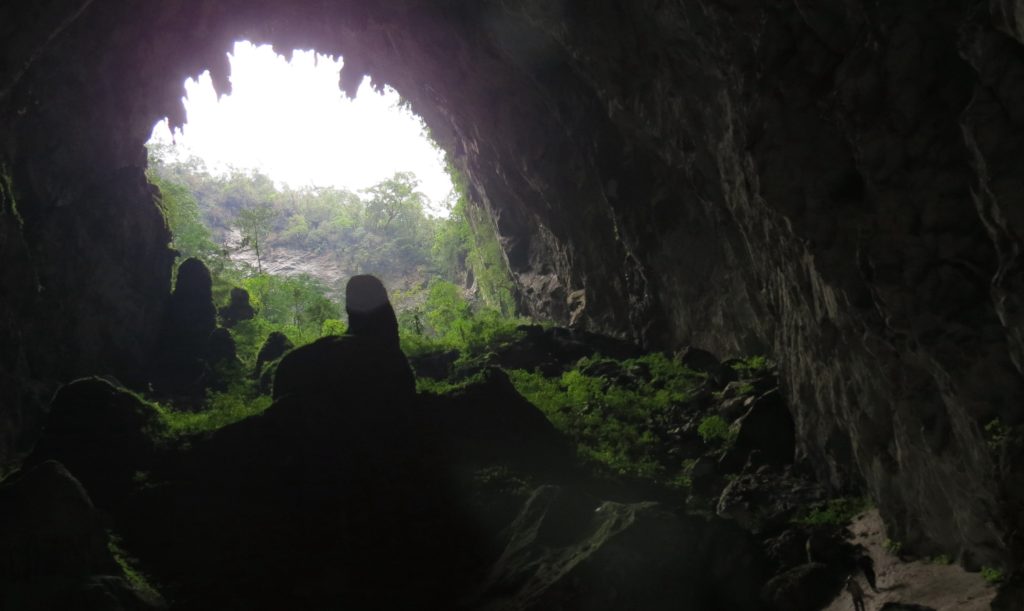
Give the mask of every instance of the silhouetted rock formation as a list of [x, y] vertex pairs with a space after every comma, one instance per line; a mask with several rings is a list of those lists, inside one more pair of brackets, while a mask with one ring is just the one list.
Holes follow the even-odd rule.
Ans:
[[349, 318], [348, 331], [345, 336], [328, 336], [289, 352], [281, 361], [275, 373], [273, 397], [277, 399], [288, 396], [305, 397], [349, 405], [357, 409], [371, 409], [368, 404], [400, 404], [409, 400], [415, 394], [415, 379], [407, 360], [399, 348], [397, 320], [383, 285], [374, 276], [354, 276], [346, 286], [346, 308]]
[[94, 499], [106, 509], [122, 501], [123, 494], [129, 489], [137, 471], [148, 469], [153, 462], [156, 451], [154, 439], [163, 431], [162, 421], [152, 407], [139, 400], [135, 395], [100, 378], [89, 378], [75, 381], [61, 388], [53, 399], [41, 438], [25, 463], [32, 466], [47, 460], [56, 460], [68, 467], [87, 488]]
[[399, 338], [397, 318], [388, 298], [386, 290], [380, 280], [371, 275], [358, 275], [351, 278], [346, 286], [346, 302], [345, 306], [348, 317], [348, 325], [347, 334], [359, 337], [371, 338], [390, 348], [398, 349]]
[[169, 300], [152, 371], [153, 386], [160, 392], [171, 394], [201, 394], [204, 388], [203, 381], [211, 336], [216, 328], [216, 311], [213, 303], [211, 274], [203, 262], [191, 257], [180, 264], [174, 291]]
[[243, 288], [235, 287], [230, 290], [230, 300], [228, 304], [218, 309], [218, 315], [224, 328], [232, 328], [239, 322], [252, 319], [255, 315], [255, 310], [250, 303], [250, 297], [248, 292]]
[[273, 384], [273, 376], [276, 370], [277, 362], [288, 351], [294, 348], [294, 344], [282, 333], [278, 331], [273, 331], [266, 338], [257, 355], [257, 360], [252, 377], [258, 381], [260, 392], [264, 394], [270, 394]]

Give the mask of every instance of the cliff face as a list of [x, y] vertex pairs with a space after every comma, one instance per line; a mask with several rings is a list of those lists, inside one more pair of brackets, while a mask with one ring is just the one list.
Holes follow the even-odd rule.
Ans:
[[143, 176], [145, 140], [154, 121], [166, 115], [181, 121], [181, 81], [206, 69], [227, 89], [225, 52], [236, 38], [345, 55], [341, 85], [352, 92], [364, 73], [401, 91], [468, 176], [475, 202], [488, 210], [498, 230], [526, 312], [668, 348], [693, 343], [720, 353], [767, 352], [777, 358], [794, 411], [800, 454], [836, 492], [862, 489], [877, 501], [898, 539], [924, 553], [959, 553], [968, 564], [994, 564], [1010, 550], [1022, 500], [1010, 444], [985, 435], [986, 424], [1021, 425], [1024, 322], [1021, 267], [1024, 69], [1024, 6], [1014, 2], [713, 1], [341, 1], [337, 2], [203, 1], [184, 3], [57, 1], [0, 8], [0, 164], [4, 171], [0, 242], [0, 378], [7, 401], [0, 417], [0, 454], [10, 456], [30, 442], [49, 382], [105, 370], [128, 377], [150, 347], [169, 285], [167, 234]]

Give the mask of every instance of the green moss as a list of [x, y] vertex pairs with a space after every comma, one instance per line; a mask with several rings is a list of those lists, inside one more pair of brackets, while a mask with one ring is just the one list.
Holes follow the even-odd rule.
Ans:
[[859, 514], [871, 507], [870, 500], [863, 498], [847, 497], [828, 500], [811, 506], [797, 516], [793, 521], [798, 524], [809, 525], [820, 525], [841, 526], [849, 523]]
[[983, 566], [980, 573], [982, 577], [987, 583], [995, 585], [1003, 582], [1005, 577], [1003, 571], [997, 568], [985, 566]]

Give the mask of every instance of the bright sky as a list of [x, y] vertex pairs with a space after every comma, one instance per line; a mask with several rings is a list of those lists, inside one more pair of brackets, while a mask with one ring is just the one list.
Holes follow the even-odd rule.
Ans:
[[[258, 169], [276, 181], [296, 188], [306, 186], [339, 186], [355, 191], [366, 188], [400, 171], [412, 171], [420, 179], [420, 190], [430, 198], [435, 212], [453, 187], [444, 167], [443, 154], [426, 139], [420, 119], [408, 111], [398, 108], [399, 94], [388, 87], [383, 95], [377, 94], [365, 79], [353, 101], [344, 96], [338, 85], [342, 60], [308, 51], [296, 51], [290, 63], [267, 45], [255, 46], [248, 42], [237, 42], [230, 56], [232, 94], [218, 99], [208, 72], [185, 82], [187, 124], [173, 135], [181, 158], [191, 154], [204, 160], [211, 171], [224, 171], [228, 167]], [[172, 137], [166, 119], [155, 126], [151, 140], [170, 144]]]

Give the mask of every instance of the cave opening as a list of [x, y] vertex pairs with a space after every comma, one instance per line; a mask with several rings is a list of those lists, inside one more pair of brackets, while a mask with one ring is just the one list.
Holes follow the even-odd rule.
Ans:
[[[1020, 596], [1021, 562], [1022, 364], [1019, 179], [1022, 174], [1020, 20], [1005, 2], [903, 3], [619, 3], [390, 0], [130, 2], [86, 0], [0, 5], [0, 471], [28, 467], [1, 483], [0, 503], [24, 498], [24, 512], [0, 529], [0, 556], [27, 592], [50, 592], [31, 543], [55, 540], [36, 516], [70, 515], [79, 527], [46, 561], [67, 572], [70, 548], [83, 550], [70, 583], [114, 588], [111, 553], [134, 556], [175, 608], [274, 608], [383, 607], [363, 593], [408, 594], [419, 607], [451, 608], [461, 592], [483, 592], [480, 607], [545, 608], [566, 600], [608, 608], [765, 608], [791, 609], [807, 593], [833, 599], [857, 558], [835, 558], [833, 538], [816, 536], [873, 504], [870, 531], [891, 537], [870, 548], [881, 577], [915, 556], [934, 579], [885, 584], [874, 602], [945, 608], [927, 596], [961, 565], [975, 571], [972, 601]], [[320, 400], [271, 402], [255, 376], [261, 338], [318, 337], [342, 330], [339, 300], [305, 299], [306, 285], [273, 290], [261, 251], [237, 282], [219, 272], [217, 231], [166, 231], [171, 200], [182, 223], [204, 213], [193, 191], [163, 186], [159, 212], [142, 148], [159, 116], [179, 126], [181, 81], [208, 66], [214, 86], [230, 82], [225, 50], [239, 38], [346, 57], [341, 86], [351, 94], [367, 76], [400, 90], [450, 156], [459, 194], [473, 204], [457, 212], [482, 239], [450, 224], [453, 249], [435, 249], [454, 270], [436, 295], [459, 343], [489, 322], [467, 318], [460, 287], [473, 287], [489, 311], [521, 310], [572, 328], [527, 326], [526, 343], [490, 353], [508, 369], [403, 346], [417, 367], [465, 373], [464, 383], [404, 397], [431, 424], [404, 438], [386, 423], [367, 436], [363, 413]], [[143, 370], [160, 346], [170, 295], [176, 253], [209, 252], [212, 287], [199, 301], [217, 336], [196, 337], [202, 351], [234, 344], [252, 400], [239, 401], [230, 384], [195, 392], [202, 410], [174, 397], [152, 404]], [[433, 454], [414, 451], [422, 439], [461, 456], [456, 469], [426, 462], [396, 503], [392, 474], [345, 471], [349, 449], [410, 448], [406, 465]], [[634, 473], [661, 481], [624, 492], [599, 479], [586, 495], [563, 486], [564, 447], [551, 423], [614, 477]], [[318, 219], [284, 217], [271, 231], [322, 246], [367, 228], [351, 215]], [[655, 357], [577, 361], [585, 333], [599, 333], [603, 352], [625, 339], [670, 351]], [[422, 521], [401, 511], [430, 504], [449, 483], [469, 492]], [[401, 240], [362, 242], [383, 267], [416, 241], [410, 233]], [[687, 388], [664, 384], [663, 371], [682, 359], [706, 373]], [[225, 336], [216, 308], [245, 319], [247, 305], [273, 314], [275, 321], [236, 320]], [[51, 507], [32, 495], [32, 482], [84, 502]], [[432, 323], [413, 301], [396, 322], [420, 332]], [[336, 367], [302, 383], [326, 392], [339, 386]], [[360, 382], [393, 389], [401, 378], [364, 370]], [[225, 208], [246, 202], [248, 182], [223, 190]], [[468, 555], [469, 523], [495, 537]], [[110, 541], [95, 512], [111, 514], [122, 543]], [[571, 372], [549, 359], [551, 346], [566, 350]], [[250, 281], [249, 304], [230, 301], [242, 281]], [[677, 516], [645, 503], [664, 493]], [[650, 390], [657, 401], [641, 406], [634, 395]], [[580, 528], [611, 537], [584, 542]], [[341, 494], [364, 486], [380, 496]], [[1016, 600], [992, 608], [1024, 609]]]

